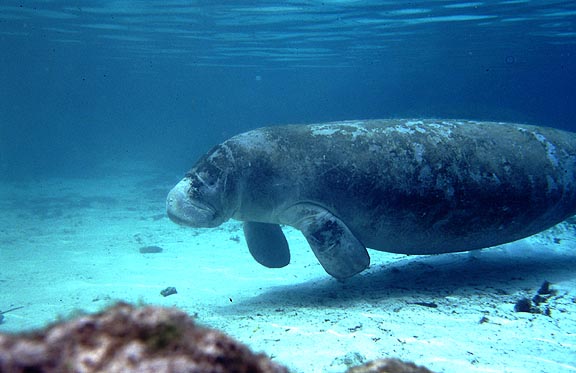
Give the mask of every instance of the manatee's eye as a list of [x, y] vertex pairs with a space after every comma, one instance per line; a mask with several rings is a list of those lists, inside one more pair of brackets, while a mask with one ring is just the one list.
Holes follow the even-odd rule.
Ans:
[[211, 173], [206, 171], [197, 171], [193, 172], [189, 172], [186, 176], [190, 181], [190, 186], [188, 190], [188, 194], [191, 199], [202, 199], [216, 193], [219, 183], [218, 178]]
[[204, 186], [210, 188], [208, 189], [212, 189], [216, 186], [217, 182], [217, 178], [212, 175], [211, 173], [205, 172], [197, 172], [197, 177], [202, 184]]
[[208, 157], [206, 156], [198, 162], [197, 165], [188, 172], [185, 177], [190, 180], [190, 187], [188, 194], [193, 198], [198, 199], [212, 195], [218, 194], [218, 189], [221, 184], [221, 177], [223, 173], [221, 169], [216, 165], [209, 161]]

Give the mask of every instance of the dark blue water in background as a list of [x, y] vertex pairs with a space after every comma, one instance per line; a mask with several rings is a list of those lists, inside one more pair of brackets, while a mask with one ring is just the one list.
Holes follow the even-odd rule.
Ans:
[[572, 1], [354, 1], [128, 1], [65, 1], [3, 0], [0, 4], [0, 178], [10, 180], [54, 176], [91, 176], [104, 161], [146, 162], [182, 174], [201, 153], [233, 134], [264, 125], [391, 117], [441, 117], [513, 121], [551, 126], [576, 131], [576, 2]]

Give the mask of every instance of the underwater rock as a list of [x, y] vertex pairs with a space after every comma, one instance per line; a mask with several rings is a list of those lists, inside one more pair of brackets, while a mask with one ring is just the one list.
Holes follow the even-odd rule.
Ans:
[[552, 312], [552, 308], [550, 306], [546, 306], [542, 309], [540, 306], [546, 303], [551, 299], [557, 294], [557, 290], [550, 287], [553, 285], [548, 281], [545, 280], [537, 291], [535, 295], [530, 299], [524, 297], [518, 300], [515, 304], [514, 308], [515, 312], [526, 312], [536, 314], [543, 314], [547, 316], [551, 316]]
[[139, 249], [139, 252], [143, 254], [154, 253], [159, 253], [163, 252], [163, 248], [158, 246], [144, 246]]
[[404, 362], [400, 360], [396, 359], [377, 359], [366, 364], [348, 369], [345, 373], [433, 373], [433, 372], [424, 367], [418, 366], [412, 363], [408, 362]]
[[[23, 333], [19, 335], [0, 333], [0, 372], [111, 372], [134, 373], [138, 372], [221, 373], [231, 372], [270, 373], [289, 373], [287, 368], [270, 360], [266, 355], [254, 353], [246, 346], [219, 331], [197, 325], [185, 312], [176, 309], [147, 306], [136, 307], [126, 303], [119, 303], [98, 314], [81, 316], [75, 319], [54, 324], [41, 331]], [[394, 359], [380, 359], [349, 369], [345, 373], [433, 373], [428, 369]], [[358, 353], [346, 354], [352, 364], [361, 363], [365, 358]]]
[[42, 331], [17, 335], [0, 334], [0, 372], [7, 372], [161, 372], [278, 372], [287, 373], [288, 369], [273, 362], [265, 355], [252, 353], [247, 347], [218, 331], [198, 326], [186, 313], [175, 309], [152, 307], [137, 308], [128, 304], [120, 303], [99, 314], [84, 316], [77, 319], [53, 325]]
[[532, 306], [530, 299], [523, 297], [516, 302], [514, 308], [515, 312], [536, 313], [534, 308]]
[[537, 292], [538, 295], [554, 295], [556, 294], [556, 290], [550, 288], [552, 284], [549, 281], [545, 280], [540, 287]]
[[175, 287], [168, 287], [164, 289], [159, 293], [163, 296], [166, 297], [170, 295], [177, 294], [177, 291]]

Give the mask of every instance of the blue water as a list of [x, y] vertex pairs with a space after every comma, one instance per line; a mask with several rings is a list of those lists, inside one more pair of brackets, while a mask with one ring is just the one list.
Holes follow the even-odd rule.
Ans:
[[[250, 259], [239, 223], [232, 222], [213, 230], [186, 230], [171, 223], [164, 213], [166, 193], [205, 151], [234, 134], [265, 125], [395, 117], [436, 117], [521, 122], [576, 131], [576, 1], [454, 1], [297, 0], [285, 1], [139, 0], [60, 1], [42, 0], [0, 1], [0, 311], [18, 308], [3, 315], [0, 332], [36, 328], [78, 309], [97, 310], [117, 299], [178, 307], [221, 329], [303, 372], [343, 371], [343, 356], [356, 350], [368, 358], [397, 357], [428, 364], [437, 371], [574, 372], [574, 221], [508, 247], [487, 249], [480, 257], [453, 254], [437, 257], [409, 257], [371, 252], [374, 266], [346, 284], [338, 283], [322, 271], [299, 232], [288, 230], [294, 261], [284, 269], [267, 270]], [[552, 316], [514, 313], [516, 299], [533, 295], [544, 279], [552, 282], [559, 295], [550, 301]], [[164, 254], [142, 255], [137, 249], [149, 245], [162, 245]], [[177, 286], [179, 294], [164, 299], [158, 292], [167, 286]], [[438, 302], [438, 309], [420, 307], [417, 302]]]
[[89, 175], [97, 163], [115, 158], [146, 160], [176, 171], [189, 168], [193, 160], [216, 143], [238, 132], [264, 125], [384, 117], [451, 117], [523, 122], [576, 130], [576, 3], [572, 1], [341, 1], [80, 1], [3, 1], [0, 6], [0, 177], [4, 179], [28, 179], [44, 175]]

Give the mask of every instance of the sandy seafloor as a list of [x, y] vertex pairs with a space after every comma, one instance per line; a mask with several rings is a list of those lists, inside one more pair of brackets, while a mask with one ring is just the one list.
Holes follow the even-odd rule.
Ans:
[[[438, 372], [576, 372], [576, 225], [564, 223], [531, 238], [503, 246], [474, 252], [431, 256], [408, 256], [370, 251], [372, 262], [370, 269], [341, 284], [322, 270], [299, 232], [285, 227], [292, 254], [292, 264], [282, 269], [265, 269], [252, 259], [245, 244], [240, 223], [231, 221], [215, 229], [194, 229], [177, 226], [164, 215], [165, 195], [181, 176], [132, 164], [104, 166], [97, 177], [81, 179], [39, 179], [32, 182], [0, 183], [0, 311], [19, 306], [24, 308], [5, 313], [0, 332], [12, 332], [33, 329], [82, 311], [95, 312], [117, 300], [177, 307], [195, 316], [200, 323], [220, 329], [258, 351], [263, 351], [296, 372], [343, 372], [348, 365], [383, 357], [396, 357], [427, 366]], [[514, 312], [517, 299], [534, 296], [544, 280], [550, 281], [556, 293], [540, 309], [550, 308], [550, 315]], [[165, 251], [154, 254], [140, 254], [140, 246], [160, 245]], [[164, 298], [159, 292], [170, 285], [179, 293]], [[416, 303], [435, 303], [436, 308]]]

